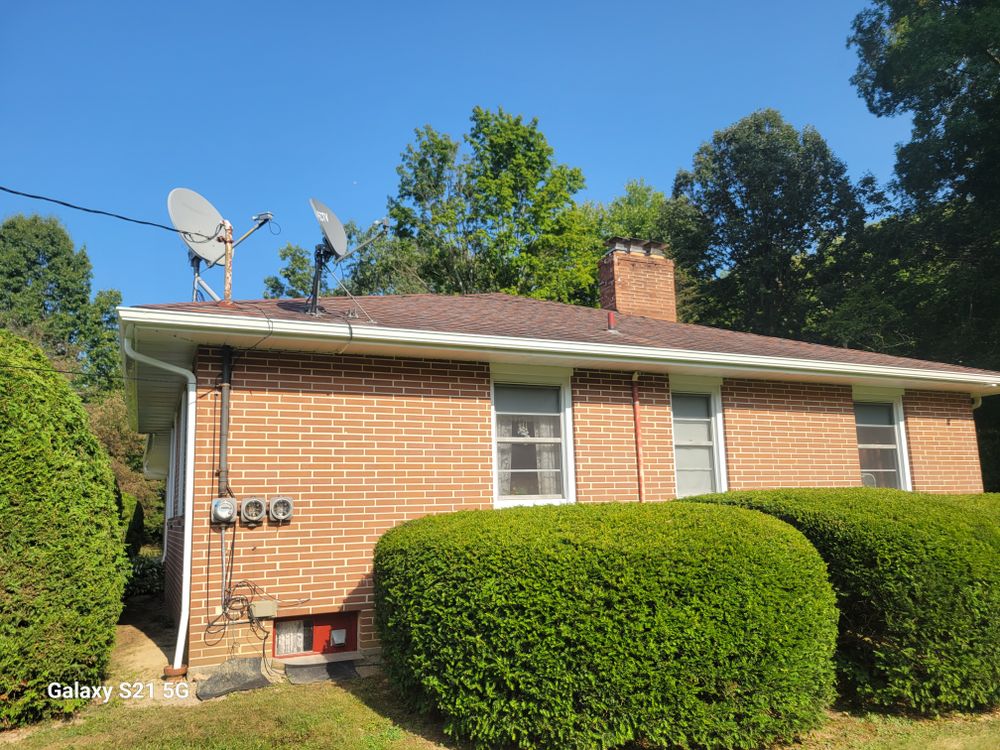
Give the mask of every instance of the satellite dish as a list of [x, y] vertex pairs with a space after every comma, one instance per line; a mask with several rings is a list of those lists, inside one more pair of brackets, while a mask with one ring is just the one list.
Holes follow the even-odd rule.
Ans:
[[310, 205], [321, 227], [326, 240], [336, 257], [341, 259], [347, 252], [347, 236], [343, 225], [337, 217], [327, 206], [312, 197]]
[[206, 262], [208, 268], [224, 260], [226, 250], [225, 244], [217, 241], [216, 237], [221, 236], [224, 220], [221, 215], [209, 201], [194, 191], [184, 188], [176, 188], [169, 193], [167, 202], [168, 212], [172, 223], [192, 253]]

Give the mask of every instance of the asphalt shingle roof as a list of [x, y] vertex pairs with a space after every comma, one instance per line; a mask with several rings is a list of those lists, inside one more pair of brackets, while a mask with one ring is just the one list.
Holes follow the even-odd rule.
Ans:
[[357, 297], [358, 305], [346, 296], [321, 298], [321, 315], [314, 317], [307, 314], [307, 301], [302, 299], [272, 299], [234, 302], [230, 305], [214, 302], [199, 302], [144, 305], [140, 307], [153, 309], [298, 321], [341, 322], [351, 308], [361, 307], [360, 317], [351, 319], [352, 325], [361, 327], [371, 325], [364, 314], [370, 315], [379, 327], [442, 332], [503, 336], [640, 347], [667, 348], [704, 352], [780, 357], [853, 364], [910, 368], [969, 374], [995, 375], [1000, 379], [1000, 373], [967, 367], [726, 330], [706, 326], [671, 322], [645, 317], [616, 313], [618, 333], [607, 331], [608, 316], [605, 310], [525, 298], [498, 293], [453, 296], [428, 294]]

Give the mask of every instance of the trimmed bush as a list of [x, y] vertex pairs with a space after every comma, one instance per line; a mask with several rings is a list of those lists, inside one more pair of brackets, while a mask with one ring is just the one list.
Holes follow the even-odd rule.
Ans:
[[376, 546], [374, 568], [377, 621], [389, 676], [422, 708], [442, 713], [447, 734], [471, 740], [477, 747], [562, 748], [612, 748], [633, 741], [665, 746], [751, 748], [778, 738], [789, 738], [818, 724], [833, 693], [833, 656], [837, 615], [824, 564], [807, 540], [791, 527], [759, 513], [672, 501], [668, 503], [552, 506], [443, 514], [408, 522], [386, 533]]
[[790, 489], [732, 493], [700, 497], [697, 501], [735, 505], [760, 510], [790, 523], [806, 535], [827, 562], [841, 612], [837, 663], [845, 692], [872, 706], [932, 714], [947, 711], [995, 706], [1000, 700], [1000, 526], [997, 514], [988, 512], [989, 498], [972, 499], [860, 488], [831, 490]]
[[163, 562], [157, 551], [150, 554], [139, 553], [130, 557], [131, 570], [128, 581], [125, 587], [124, 598], [127, 599], [135, 596], [160, 594], [164, 592], [165, 576]]
[[0, 613], [0, 727], [7, 728], [76, 709], [83, 701], [58, 701], [47, 698], [46, 687], [51, 682], [93, 684], [100, 681], [112, 645], [125, 582], [126, 566], [114, 479], [106, 454], [90, 431], [86, 412], [62, 375], [53, 371], [43, 354], [31, 344], [0, 329]]

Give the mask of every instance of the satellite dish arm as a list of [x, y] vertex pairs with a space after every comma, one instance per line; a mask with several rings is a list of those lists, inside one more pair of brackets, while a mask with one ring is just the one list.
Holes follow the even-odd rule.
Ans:
[[269, 212], [266, 212], [254, 218], [258, 223], [233, 243], [233, 248], [235, 251], [235, 248], [252, 234], [271, 221], [273, 217]]
[[389, 226], [387, 221], [383, 220], [382, 222], [376, 222], [380, 227], [376, 234], [350, 250], [338, 259], [338, 262], [341, 261], [351, 255], [358, 252], [384, 236], [388, 233]]

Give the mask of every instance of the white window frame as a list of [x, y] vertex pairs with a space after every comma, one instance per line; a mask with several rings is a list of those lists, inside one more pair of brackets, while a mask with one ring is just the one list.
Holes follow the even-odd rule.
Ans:
[[728, 475], [726, 459], [724, 421], [721, 394], [722, 378], [671, 374], [669, 380], [671, 399], [671, 436], [674, 461], [675, 498], [682, 499], [678, 492], [678, 468], [673, 408], [673, 395], [678, 394], [708, 396], [711, 412], [710, 416], [713, 430], [713, 455], [716, 486], [715, 492], [728, 492]]
[[[540, 366], [524, 366], [494, 363], [491, 367], [490, 400], [493, 488], [493, 503], [495, 508], [575, 503], [576, 499], [574, 440], [572, 417], [572, 392], [571, 388], [572, 368]], [[495, 392], [495, 385], [529, 385], [556, 386], [560, 388], [563, 476], [563, 498], [541, 498], [530, 496], [501, 497], [500, 491]]]
[[[912, 491], [912, 481], [910, 468], [908, 443], [906, 438], [905, 417], [902, 400], [904, 389], [862, 386], [852, 386], [852, 393], [853, 403], [888, 403], [892, 405], [900, 479], [900, 488], [907, 491]], [[852, 405], [852, 418], [856, 430], [857, 424]], [[857, 439], [855, 445], [857, 449]]]

